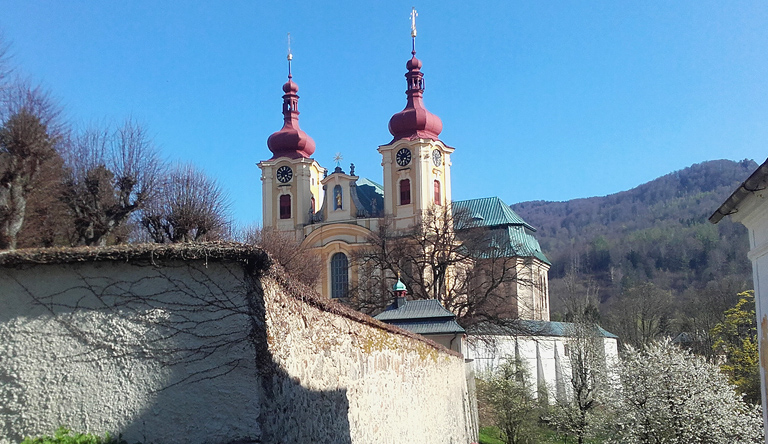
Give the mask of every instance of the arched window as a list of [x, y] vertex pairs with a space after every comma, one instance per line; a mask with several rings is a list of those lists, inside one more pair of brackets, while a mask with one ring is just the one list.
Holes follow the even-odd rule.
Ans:
[[334, 188], [334, 210], [341, 210], [342, 208], [342, 190], [340, 185], [336, 185]]
[[316, 210], [316, 202], [314, 196], [312, 196], [310, 200], [310, 208], [311, 214], [314, 214]]
[[282, 194], [279, 199], [279, 209], [280, 219], [291, 219], [291, 196], [287, 194]]
[[438, 206], [441, 205], [442, 200], [441, 199], [441, 186], [439, 181], [435, 179], [434, 184], [434, 204]]
[[411, 203], [411, 199], [410, 180], [408, 179], [404, 179], [399, 182], [400, 190], [400, 205], [405, 205]]
[[331, 259], [331, 294], [332, 298], [341, 298], [347, 296], [348, 286], [348, 261], [347, 256], [343, 253], [335, 253]]

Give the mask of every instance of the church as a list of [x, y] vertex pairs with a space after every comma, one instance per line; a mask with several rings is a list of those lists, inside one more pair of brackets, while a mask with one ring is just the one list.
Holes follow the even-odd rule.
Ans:
[[[273, 156], [257, 164], [261, 170], [263, 227], [280, 231], [320, 255], [325, 268], [316, 290], [325, 297], [344, 300], [352, 288], [360, 288], [361, 277], [372, 272], [362, 269], [356, 258], [358, 253], [370, 245], [372, 235], [378, 232], [385, 223], [396, 232], [408, 230], [423, 222], [427, 214], [461, 212], [470, 216], [472, 229], [494, 230], [495, 248], [516, 259], [514, 275], [526, 277], [507, 289], [515, 318], [549, 321], [549, 299], [547, 273], [550, 265], [533, 234], [534, 230], [497, 197], [453, 201], [451, 189], [451, 156], [455, 149], [439, 138], [443, 125], [439, 117], [427, 110], [424, 103], [424, 75], [421, 62], [415, 55], [415, 24], [411, 29], [414, 46], [406, 66], [406, 103], [403, 110], [392, 115], [387, 126], [393, 139], [377, 148], [381, 156], [382, 179], [373, 180], [356, 176], [353, 165], [348, 172], [337, 166], [330, 172], [313, 158], [316, 148], [314, 140], [299, 127], [298, 86], [293, 80], [290, 68], [292, 56], [288, 55], [289, 69], [288, 80], [283, 86], [283, 127], [268, 138], [267, 145]], [[389, 287], [398, 280], [391, 274]], [[467, 229], [457, 225], [456, 230]]]
[[[292, 56], [288, 54], [288, 80], [283, 86], [283, 127], [268, 138], [267, 145], [273, 156], [258, 163], [262, 173], [263, 229], [274, 229], [320, 255], [324, 269], [315, 290], [325, 297], [348, 303], [351, 293], [378, 293], [387, 304], [365, 311], [384, 321], [426, 336], [464, 355], [475, 373], [487, 374], [512, 357], [525, 362], [538, 387], [548, 387], [555, 395], [568, 396], [571, 367], [569, 355], [575, 324], [550, 321], [550, 299], [547, 274], [551, 265], [534, 236], [535, 230], [497, 196], [457, 201], [452, 200], [451, 175], [453, 148], [440, 139], [443, 122], [424, 105], [424, 74], [415, 50], [416, 28], [412, 20], [411, 35], [413, 42], [411, 57], [406, 64], [406, 103], [404, 109], [393, 114], [387, 125], [393, 139], [376, 148], [381, 156], [382, 176], [379, 181], [356, 176], [353, 164], [347, 173], [338, 165], [330, 172], [312, 157], [316, 148], [314, 140], [299, 128], [298, 86], [293, 80], [290, 68]], [[459, 239], [483, 232], [480, 248], [464, 253], [468, 259], [451, 265], [441, 285], [435, 285], [435, 271], [431, 270], [433, 292], [410, 292], [418, 283], [400, 276], [403, 265], [373, 268], [365, 266], [365, 252], [379, 245], [384, 229], [402, 238], [420, 228], [425, 237], [400, 244], [400, 249], [445, 232]], [[618, 357], [618, 337], [600, 328], [594, 338], [608, 368], [613, 368]], [[496, 293], [476, 311], [491, 317], [477, 318], [468, 308], [476, 290]], [[493, 321], [511, 320], [517, 328], [500, 328]], [[362, 284], [378, 274], [380, 285], [376, 288]], [[434, 243], [421, 251], [431, 256], [437, 248]], [[513, 277], [504, 282], [499, 281], [497, 272]], [[466, 321], [460, 327], [453, 319]], [[463, 277], [465, 286], [455, 284]], [[434, 224], [428, 229], [422, 228], [430, 222]]]

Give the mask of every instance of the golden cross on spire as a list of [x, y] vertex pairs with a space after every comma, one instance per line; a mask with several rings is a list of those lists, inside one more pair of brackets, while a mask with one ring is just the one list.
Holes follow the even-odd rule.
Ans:
[[290, 62], [292, 60], [291, 43], [291, 37], [290, 33], [291, 32], [287, 33], [287, 58]]
[[417, 11], [416, 11], [415, 7], [412, 7], [412, 11], [410, 15], [411, 23], [411, 34], [412, 38], [415, 38], [417, 34], [416, 25], [416, 18], [418, 15]]
[[288, 74], [290, 79], [292, 77], [291, 70], [292, 53], [291, 50], [291, 42], [290, 31], [287, 35], [287, 53], [288, 69], [289, 73]]

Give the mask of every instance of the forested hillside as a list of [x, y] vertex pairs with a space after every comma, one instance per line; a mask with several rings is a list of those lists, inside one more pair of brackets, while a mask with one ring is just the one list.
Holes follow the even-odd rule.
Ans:
[[[559, 202], [532, 201], [511, 205], [515, 211], [538, 230], [537, 237], [544, 251], [552, 262], [550, 284], [554, 317], [565, 316], [574, 298], [593, 298], [603, 322], [619, 330], [616, 317], [628, 309], [627, 304], [649, 296], [661, 312], [658, 317], [659, 329], [669, 334], [701, 327], [691, 325], [707, 307], [718, 310], [734, 301], [736, 292], [751, 287], [751, 265], [746, 256], [748, 249], [747, 229], [726, 218], [714, 226], [706, 220], [758, 165], [752, 160], [741, 161], [717, 160], [698, 164], [664, 176], [630, 190], [606, 196]], [[637, 296], [641, 288], [645, 295]], [[631, 293], [633, 301], [626, 300]]]

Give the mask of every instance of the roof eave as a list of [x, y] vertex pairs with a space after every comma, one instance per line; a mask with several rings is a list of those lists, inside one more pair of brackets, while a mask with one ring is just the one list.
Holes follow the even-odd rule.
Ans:
[[768, 158], [764, 163], [757, 168], [727, 199], [709, 218], [710, 223], [716, 224], [726, 216], [736, 213], [738, 210], [737, 208], [744, 199], [752, 193], [766, 189], [768, 186]]

